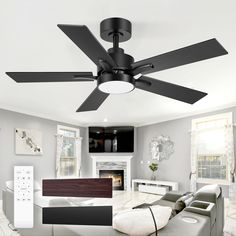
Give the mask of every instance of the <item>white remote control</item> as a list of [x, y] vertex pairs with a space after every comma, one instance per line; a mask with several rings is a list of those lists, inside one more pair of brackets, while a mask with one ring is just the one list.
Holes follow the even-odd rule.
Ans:
[[14, 224], [15, 228], [33, 228], [34, 215], [33, 204], [33, 196], [34, 198], [33, 191], [34, 187], [33, 186], [34, 182], [33, 171], [33, 166], [15, 166], [14, 169]]

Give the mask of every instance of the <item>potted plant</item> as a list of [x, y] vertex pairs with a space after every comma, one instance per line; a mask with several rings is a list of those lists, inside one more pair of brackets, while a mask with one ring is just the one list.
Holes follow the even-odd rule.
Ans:
[[156, 176], [155, 173], [158, 169], [158, 163], [154, 163], [154, 162], [150, 164], [149, 167], [152, 172], [151, 180], [156, 180]]

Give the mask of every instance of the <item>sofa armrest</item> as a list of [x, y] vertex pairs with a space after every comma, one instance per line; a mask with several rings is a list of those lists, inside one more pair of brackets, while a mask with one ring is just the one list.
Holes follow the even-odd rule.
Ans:
[[170, 201], [172, 202], [176, 202], [179, 198], [183, 196], [183, 194], [179, 192], [177, 192], [171, 191], [173, 192], [169, 192], [164, 195], [161, 199], [162, 200]]
[[[158, 236], [210, 236], [211, 234], [210, 219], [210, 217], [190, 212], [184, 211], [182, 211], [170, 220], [166, 226], [159, 231], [158, 232]], [[186, 218], [191, 218], [196, 220], [196, 222], [194, 223], [190, 223], [185, 221]], [[155, 236], [154, 232], [151, 236]]]
[[207, 202], [203, 201], [194, 201], [190, 204], [191, 205], [187, 207], [183, 210], [185, 211], [194, 213], [210, 217], [211, 222], [211, 226], [215, 223], [216, 219], [216, 208], [214, 203]]
[[[211, 193], [199, 192], [198, 194], [197, 192], [194, 196], [194, 199], [192, 200], [197, 201], [202, 201], [214, 203], [216, 204], [217, 200], [217, 197], [215, 193]], [[219, 198], [222, 197], [222, 194], [220, 194]]]

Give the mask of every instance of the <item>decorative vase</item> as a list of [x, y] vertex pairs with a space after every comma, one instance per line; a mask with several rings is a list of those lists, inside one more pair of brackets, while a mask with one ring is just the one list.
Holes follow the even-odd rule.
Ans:
[[155, 172], [153, 172], [151, 178], [152, 181], [155, 181], [157, 178]]

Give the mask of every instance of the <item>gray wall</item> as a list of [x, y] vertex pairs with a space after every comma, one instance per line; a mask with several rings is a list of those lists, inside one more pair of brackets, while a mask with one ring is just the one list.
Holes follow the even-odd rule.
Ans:
[[[5, 181], [13, 179], [13, 165], [33, 165], [35, 168], [35, 179], [39, 181], [44, 178], [55, 178], [55, 160], [56, 142], [55, 135], [57, 132], [57, 124], [67, 125], [59, 122], [54, 121], [40, 118], [19, 113], [4, 110], [0, 109], [0, 189], [4, 188]], [[42, 131], [43, 137], [43, 156], [23, 156], [15, 155], [14, 136], [14, 129], [16, 128], [37, 129]], [[85, 132], [85, 128], [80, 128], [82, 138]], [[1, 199], [1, 193], [0, 196]]]
[[[41, 182], [41, 179], [46, 178], [55, 178], [55, 162], [56, 142], [55, 135], [57, 132], [57, 125], [66, 125], [74, 127], [73, 125], [65, 124], [59, 122], [28, 115], [0, 109], [0, 189], [4, 188], [5, 184], [5, 181], [13, 179], [13, 165], [33, 165], [35, 168], [35, 179]], [[37, 129], [42, 131], [43, 137], [43, 156], [23, 156], [15, 155], [15, 143], [14, 132], [15, 128]], [[92, 159], [88, 151], [88, 128], [80, 127], [76, 127], [80, 129], [80, 135], [82, 138], [82, 154], [81, 177], [92, 177]], [[136, 165], [136, 148], [137, 139], [136, 128], [135, 131], [135, 137], [134, 150], [132, 162], [132, 168], [131, 173], [133, 177], [136, 175], [135, 169]], [[99, 154], [102, 155], [118, 155], [116, 154]], [[127, 153], [122, 153], [121, 155], [127, 155]], [[0, 198], [1, 200], [1, 193]]]
[[[138, 145], [136, 161], [136, 170], [137, 172], [136, 177], [141, 178], [150, 178], [151, 172], [148, 167], [147, 161], [151, 161], [151, 157], [149, 151], [149, 144], [152, 138], [160, 135], [164, 135], [169, 136], [174, 143], [175, 147], [173, 148], [175, 149], [174, 153], [169, 160], [164, 161], [160, 163], [158, 171], [158, 178], [162, 180], [176, 181], [179, 182], [181, 191], [188, 191], [190, 187], [189, 175], [191, 168], [190, 162], [191, 162], [190, 156], [191, 136], [190, 138], [191, 123], [192, 119], [220, 113], [228, 112], [232, 111], [234, 123], [236, 123], [236, 107], [232, 108], [218, 111], [180, 119], [164, 122], [146, 126], [140, 127], [137, 129]], [[227, 195], [227, 187], [224, 187], [225, 195]], [[236, 137], [236, 129], [234, 129], [234, 137]], [[144, 160], [144, 164], [139, 163], [142, 160]]]
[[[58, 124], [71, 126], [69, 125], [54, 121], [0, 109], [0, 188], [2, 189], [6, 180], [9, 180], [13, 178], [13, 165], [31, 165], [35, 166], [35, 179], [39, 181], [44, 178], [55, 178], [55, 152], [56, 144], [55, 135], [57, 131], [57, 126]], [[177, 181], [180, 185], [180, 190], [185, 191], [189, 191], [190, 155], [190, 138], [191, 120], [195, 118], [226, 112], [233, 111], [234, 123], [236, 123], [236, 107], [232, 108], [185, 118], [141, 127], [135, 129], [134, 156], [132, 160], [132, 178], [150, 178], [151, 173], [148, 167], [147, 161], [151, 161], [151, 157], [149, 151], [149, 143], [152, 138], [163, 134], [171, 137], [175, 145], [175, 151], [169, 160], [160, 163], [158, 173], [158, 178], [164, 180]], [[43, 151], [45, 153], [41, 156], [16, 156], [14, 148], [14, 128], [21, 128], [38, 129], [42, 131], [43, 135]], [[92, 177], [92, 160], [88, 151], [88, 128], [77, 127], [80, 129], [82, 139], [82, 169], [81, 171], [82, 177]], [[102, 155], [113, 155], [111, 154], [99, 154]], [[139, 163], [143, 160], [144, 164]], [[236, 128], [234, 131], [236, 136]], [[225, 192], [227, 192], [227, 188], [225, 188]], [[123, 155], [128, 155], [124, 153]]]

